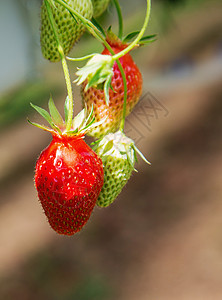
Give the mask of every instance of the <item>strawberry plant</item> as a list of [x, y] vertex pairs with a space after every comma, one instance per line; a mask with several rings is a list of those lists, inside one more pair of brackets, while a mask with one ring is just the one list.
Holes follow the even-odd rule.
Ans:
[[[89, 133], [92, 136], [99, 138], [108, 133], [117, 131], [121, 122], [123, 113], [124, 95], [124, 85], [120, 70], [116, 62], [115, 62], [112, 69], [112, 78], [111, 83], [112, 89], [109, 89], [109, 101], [107, 106], [107, 104], [104, 91], [94, 86], [87, 88], [87, 81], [83, 82], [82, 87], [82, 95], [84, 106], [85, 104], [89, 112], [94, 106], [94, 114], [96, 121], [100, 121], [103, 117], [106, 120], [99, 126]], [[127, 53], [119, 59], [125, 73], [127, 89], [126, 112], [126, 117], [131, 112], [138, 101], [142, 93], [142, 76], [137, 66], [129, 53]], [[127, 47], [127, 44], [122, 43], [118, 38], [111, 34], [106, 39], [115, 54], [118, 53]], [[112, 55], [107, 48], [105, 48], [101, 55]], [[80, 71], [76, 73], [81, 75]]]
[[[75, 42], [79, 40], [84, 31], [85, 27], [81, 22], [77, 22], [72, 16], [70, 12], [59, 3], [53, 2], [53, 4], [51, 7], [52, 12], [57, 29], [58, 35], [59, 40], [63, 49], [65, 56], [69, 53], [73, 46]], [[47, 7], [48, 3], [44, 1], [41, 8], [41, 47], [43, 56], [47, 59], [54, 62], [59, 61], [61, 58], [58, 49], [56, 38], [53, 32], [53, 28], [50, 22]], [[66, 2], [79, 13], [85, 17], [91, 19], [93, 12], [93, 8], [91, 0], [81, 0], [83, 1], [75, 0], [67, 0]]]
[[[64, 107], [64, 120], [58, 111], [52, 99], [49, 100], [49, 112], [33, 104], [30, 105], [49, 123], [50, 127], [28, 121], [33, 125], [52, 134], [52, 140], [50, 144], [40, 155], [36, 163], [35, 178], [35, 184], [39, 199], [51, 227], [59, 234], [72, 235], [81, 230], [88, 220], [96, 204], [102, 207], [110, 205], [116, 198], [129, 179], [137, 161], [137, 153], [148, 163], [133, 141], [124, 135], [124, 125], [126, 116], [132, 111], [142, 92], [142, 77], [138, 68], [128, 53], [140, 45], [154, 41], [155, 35], [143, 37], [150, 15], [150, 0], [147, 0], [147, 9], [144, 23], [140, 31], [129, 34], [123, 39], [123, 22], [122, 15], [118, 0], [113, 0], [116, 8], [119, 20], [119, 32], [117, 37], [108, 28], [107, 33], [95, 19], [90, 21], [92, 16], [96, 17], [103, 13], [109, 3], [107, 0], [98, 1], [84, 0], [44, 0], [42, 6], [41, 44], [43, 56], [53, 62], [61, 60], [68, 94]], [[105, 48], [101, 54], [93, 53], [81, 58], [72, 58], [66, 57], [76, 40], [79, 39], [84, 29], [88, 30]], [[82, 86], [83, 110], [74, 118], [74, 104], [72, 88], [67, 60], [79, 61], [89, 59], [85, 66], [76, 72], [77, 77], [76, 84]], [[84, 140], [85, 133], [100, 139], [95, 141], [93, 150]]]

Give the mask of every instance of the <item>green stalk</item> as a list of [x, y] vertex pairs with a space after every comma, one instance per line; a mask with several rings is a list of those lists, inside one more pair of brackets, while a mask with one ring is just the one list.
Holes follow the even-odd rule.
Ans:
[[122, 76], [124, 88], [124, 97], [123, 108], [123, 112], [122, 119], [120, 125], [120, 131], [123, 132], [124, 130], [125, 121], [126, 115], [127, 96], [127, 85], [126, 76], [122, 66], [120, 62], [118, 61], [120, 60], [117, 60], [117, 64], [120, 70]]
[[[96, 38], [103, 42], [104, 46], [108, 49], [110, 53], [114, 56], [115, 54], [111, 47], [108, 43], [104, 38], [103, 35], [95, 25], [90, 21], [77, 12], [68, 5], [62, 0], [54, 0], [57, 2], [62, 5], [69, 11], [74, 15], [80, 19], [87, 28], [93, 35]], [[117, 64], [120, 70], [122, 76], [124, 87], [124, 94], [123, 113], [123, 117], [121, 122], [120, 129], [123, 133], [124, 127], [126, 114], [127, 94], [127, 85], [125, 73], [119, 59], [116, 59]], [[122, 16], [118, 1], [113, 0], [117, 3], [118, 7], [117, 9], [119, 18], [120, 25], [122, 22], [121, 19], [123, 17], [119, 17]], [[122, 30], [123, 26], [121, 25], [120, 26], [120, 34], [122, 34]]]
[[52, 12], [51, 7], [47, 0], [44, 0], [49, 18], [52, 28], [57, 44], [59, 53], [61, 58], [64, 75], [66, 83], [68, 96], [69, 100], [69, 107], [68, 118], [66, 126], [66, 131], [68, 131], [71, 129], [73, 117], [73, 113], [74, 105], [72, 89], [70, 76], [68, 67], [64, 53], [63, 48], [61, 45], [59, 38], [58, 31], [57, 33], [56, 25]]
[[[126, 48], [120, 52], [116, 54], [114, 52], [111, 47], [104, 38], [102, 33], [100, 31], [92, 22], [85, 18], [80, 14], [73, 9], [62, 0], [55, 0], [56, 2], [60, 4], [67, 9], [70, 13], [79, 18], [93, 36], [99, 40], [103, 42], [104, 45], [109, 51], [113, 56], [113, 60], [117, 62], [119, 68], [123, 79], [124, 87], [124, 97], [123, 112], [123, 116], [120, 127], [120, 130], [123, 132], [126, 114], [127, 89], [126, 78], [124, 71], [120, 62], [119, 59], [133, 49], [140, 40], [144, 34], [149, 21], [151, 9], [151, 0], [147, 0], [147, 7], [146, 14], [143, 26], [140, 32], [134, 41]], [[120, 35], [122, 30], [123, 29], [120, 29]], [[118, 8], [117, 11], [118, 13]], [[121, 24], [120, 27], [121, 28]]]
[[73, 15], [79, 19], [86, 27], [91, 34], [96, 38], [103, 42], [104, 39], [102, 34], [98, 29], [91, 21], [87, 19], [71, 7], [65, 2], [62, 0], [55, 0], [55, 2], [59, 3], [61, 5], [65, 8]]
[[112, 55], [114, 55], [115, 54], [110, 46], [104, 38], [103, 34], [102, 33], [91, 21], [87, 19], [75, 10], [62, 0], [53, 0], [58, 3], [64, 7], [73, 15], [80, 19], [81, 21], [86, 27], [91, 34], [97, 39], [103, 43], [105, 47], [109, 50]]
[[151, 0], [147, 0], [147, 6], [146, 15], [143, 26], [138, 35], [132, 43], [126, 48], [120, 52], [114, 55], [113, 58], [114, 60], [118, 59], [126, 54], [134, 48], [140, 40], [144, 34], [148, 24], [150, 16], [151, 8]]
[[113, 0], [114, 4], [115, 5], [118, 17], [119, 27], [119, 31], [118, 36], [122, 41], [123, 31], [123, 21], [121, 9], [119, 3], [119, 1], [117, 0]]

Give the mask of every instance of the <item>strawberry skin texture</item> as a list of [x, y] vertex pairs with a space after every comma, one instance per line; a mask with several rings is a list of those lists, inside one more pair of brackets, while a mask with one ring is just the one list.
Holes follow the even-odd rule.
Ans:
[[[101, 158], [103, 162], [104, 174], [104, 184], [97, 200], [97, 205], [101, 207], [106, 207], [113, 203], [122, 190], [129, 180], [134, 169], [135, 159], [133, 155], [131, 163], [130, 163], [126, 153], [122, 153], [124, 152], [123, 143], [130, 145], [132, 140], [126, 137], [120, 132], [115, 133], [111, 133], [104, 137], [99, 143], [96, 147], [95, 151]], [[104, 149], [106, 149], [111, 142], [113, 146], [106, 152], [104, 154]]]
[[111, 155], [107, 157], [104, 157], [103, 161], [104, 169], [104, 185], [99, 196], [97, 200], [97, 205], [101, 207], [106, 207], [113, 203], [114, 201], [120, 193], [130, 178], [132, 173], [134, 169], [128, 162], [126, 157], [117, 157], [113, 155]]
[[81, 230], [88, 220], [95, 205], [103, 184], [103, 167], [101, 159], [95, 153], [84, 141], [81, 136], [77, 136], [71, 137], [55, 135], [51, 143], [41, 154], [36, 164], [35, 183], [39, 198], [50, 225], [57, 233], [67, 235], [72, 235]]
[[[76, 21], [71, 15], [68, 10], [61, 5], [55, 2], [57, 9], [52, 7], [53, 14], [57, 28], [59, 39], [65, 55], [68, 55], [74, 44], [77, 42], [84, 32], [85, 28], [79, 19], [77, 23]], [[57, 43], [49, 19], [46, 7], [44, 1], [41, 8], [41, 47], [43, 56], [47, 59], [53, 62], [61, 61], [61, 58], [58, 49]], [[91, 19], [93, 14], [93, 8], [91, 0], [81, 0], [83, 1], [75, 0], [65, 0], [66, 3], [83, 16], [88, 19]]]
[[92, 0], [93, 8], [93, 16], [94, 18], [98, 17], [103, 14], [103, 13], [106, 9], [110, 1], [111, 0]]
[[[86, 82], [83, 83], [82, 90], [82, 97], [84, 104], [86, 104], [88, 112], [90, 112], [93, 105], [95, 121], [97, 122], [101, 120], [101, 119], [105, 119], [102, 125], [96, 127], [87, 134], [99, 138], [111, 132], [115, 132], [119, 127], [120, 123], [122, 119], [123, 110], [124, 94], [124, 89], [122, 77], [119, 69], [115, 61], [113, 68], [113, 75], [111, 84], [114, 90], [109, 89], [109, 106], [107, 106], [105, 100], [104, 91], [95, 87], [90, 87], [86, 92], [84, 89], [86, 85]], [[122, 65], [126, 76], [127, 84], [127, 97], [126, 116], [130, 113], [138, 101], [142, 93], [142, 86], [143, 82], [141, 73], [128, 52], [126, 55], [120, 58], [120, 62]], [[124, 49], [127, 46], [115, 41], [109, 43], [115, 53], [117, 53]], [[106, 55], [110, 55], [110, 52], [105, 48], [102, 54]]]

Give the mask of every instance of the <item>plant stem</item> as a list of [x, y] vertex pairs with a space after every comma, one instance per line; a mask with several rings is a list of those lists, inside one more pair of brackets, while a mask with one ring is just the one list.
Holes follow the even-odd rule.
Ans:
[[132, 43], [126, 48], [117, 54], [116, 53], [113, 57], [114, 60], [118, 59], [126, 54], [134, 48], [140, 40], [144, 34], [148, 24], [150, 16], [151, 8], [151, 0], [147, 0], [147, 6], [146, 15], [143, 26], [138, 35]]
[[86, 27], [92, 35], [98, 39], [103, 42], [103, 36], [101, 32], [98, 29], [91, 21], [87, 19], [71, 7], [65, 2], [62, 0], [55, 0], [55, 2], [59, 3], [61, 5], [65, 8], [73, 15], [79, 19], [81, 20], [81, 21]]
[[52, 28], [57, 44], [58, 48], [58, 51], [60, 55], [63, 69], [65, 79], [66, 83], [68, 96], [69, 100], [69, 107], [68, 118], [66, 126], [66, 131], [68, 131], [70, 130], [72, 125], [73, 113], [74, 105], [72, 89], [70, 76], [68, 67], [66, 59], [64, 54], [63, 47], [62, 47], [60, 42], [59, 37], [57, 30], [56, 25], [52, 12], [51, 7], [47, 0], [44, 0], [49, 18]]
[[119, 1], [117, 0], [113, 0], [115, 6], [117, 11], [119, 26], [119, 31], [118, 36], [122, 41], [123, 31], [123, 21], [121, 9], [119, 3]]
[[123, 132], [124, 130], [125, 121], [126, 115], [127, 96], [127, 85], [126, 76], [123, 68], [120, 62], [119, 61], [118, 59], [117, 62], [117, 63], [121, 73], [123, 81], [124, 89], [124, 93], [123, 110], [122, 119], [120, 125], [120, 131]]
[[[129, 46], [120, 52], [116, 54], [114, 52], [111, 47], [104, 38], [102, 33], [100, 31], [92, 22], [85, 18], [80, 14], [73, 9], [62, 0], [55, 0], [56, 2], [60, 4], [67, 9], [72, 14], [79, 18], [87, 28], [92, 35], [96, 38], [100, 40], [113, 56], [113, 60], [116, 61], [121, 73], [123, 79], [124, 87], [124, 96], [123, 113], [123, 117], [120, 126], [120, 130], [123, 131], [124, 127], [125, 120], [126, 114], [127, 90], [126, 78], [125, 73], [119, 59], [133, 49], [143, 36], [148, 24], [150, 16], [151, 8], [151, 0], [147, 0], [147, 7], [146, 14], [143, 26], [137, 37], [135, 39]], [[118, 16], [120, 18], [121, 11], [119, 6], [119, 8], [117, 8]], [[122, 32], [121, 34], [122, 29], [120, 29], [119, 28], [119, 33], [121, 36]], [[114, 0], [115, 5], [119, 3], [118, 2]], [[119, 25], [120, 27], [121, 28], [122, 25]], [[121, 22], [120, 20], [119, 18], [119, 22]]]
[[62, 64], [65, 78], [67, 87], [67, 91], [69, 100], [68, 117], [66, 127], [66, 131], [68, 131], [70, 130], [72, 126], [73, 116], [74, 106], [73, 95], [71, 83], [69, 71], [66, 59], [63, 56], [62, 60]]

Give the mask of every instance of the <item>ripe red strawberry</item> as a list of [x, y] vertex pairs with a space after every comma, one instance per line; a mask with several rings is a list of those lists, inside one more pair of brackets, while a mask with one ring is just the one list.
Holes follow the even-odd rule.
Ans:
[[[94, 115], [96, 122], [106, 118], [104, 122], [99, 126], [95, 128], [88, 133], [90, 135], [98, 138], [103, 136], [108, 133], [115, 132], [118, 128], [120, 124], [122, 117], [123, 112], [124, 90], [123, 82], [121, 74], [116, 62], [115, 62], [113, 66], [113, 74], [111, 83], [113, 90], [109, 88], [109, 105], [107, 106], [105, 99], [104, 91], [103, 90], [93, 86], [87, 90], [85, 89], [87, 82], [86, 80], [82, 85], [82, 97], [84, 105], [86, 105], [88, 111], [91, 111], [93, 105], [94, 111]], [[130, 54], [128, 53], [119, 59], [122, 65], [126, 76], [127, 84], [127, 99], [126, 116], [130, 113], [138, 101], [141, 95], [142, 91], [142, 76], [138, 68], [134, 62]], [[115, 53], [117, 53], [124, 49], [127, 45], [116, 39], [108, 39], [108, 42], [112, 48]], [[110, 52], [105, 48], [102, 53], [102, 55], [110, 55]]]
[[74, 136], [70, 137], [56, 134], [50, 144], [41, 154], [36, 164], [35, 183], [39, 198], [50, 225], [58, 234], [72, 235], [80, 230], [85, 225], [89, 218], [95, 205], [103, 184], [103, 168], [101, 159], [97, 156], [89, 146], [83, 141], [82, 136]]
[[104, 177], [102, 161], [92, 149], [84, 142], [83, 138], [86, 131], [91, 126], [95, 126], [91, 117], [86, 118], [85, 110], [82, 110], [72, 121], [71, 129], [66, 129], [69, 100], [68, 96], [65, 105], [65, 122], [64, 122], [55, 105], [51, 97], [49, 101], [49, 108], [50, 114], [45, 110], [37, 106], [32, 105], [48, 122], [52, 128], [30, 122], [32, 124], [51, 133], [53, 138], [50, 144], [41, 154], [36, 164], [35, 179], [35, 184], [39, 198], [50, 225], [57, 233], [67, 235], [72, 235], [80, 230], [85, 225], [89, 218], [95, 205], [103, 184]]

